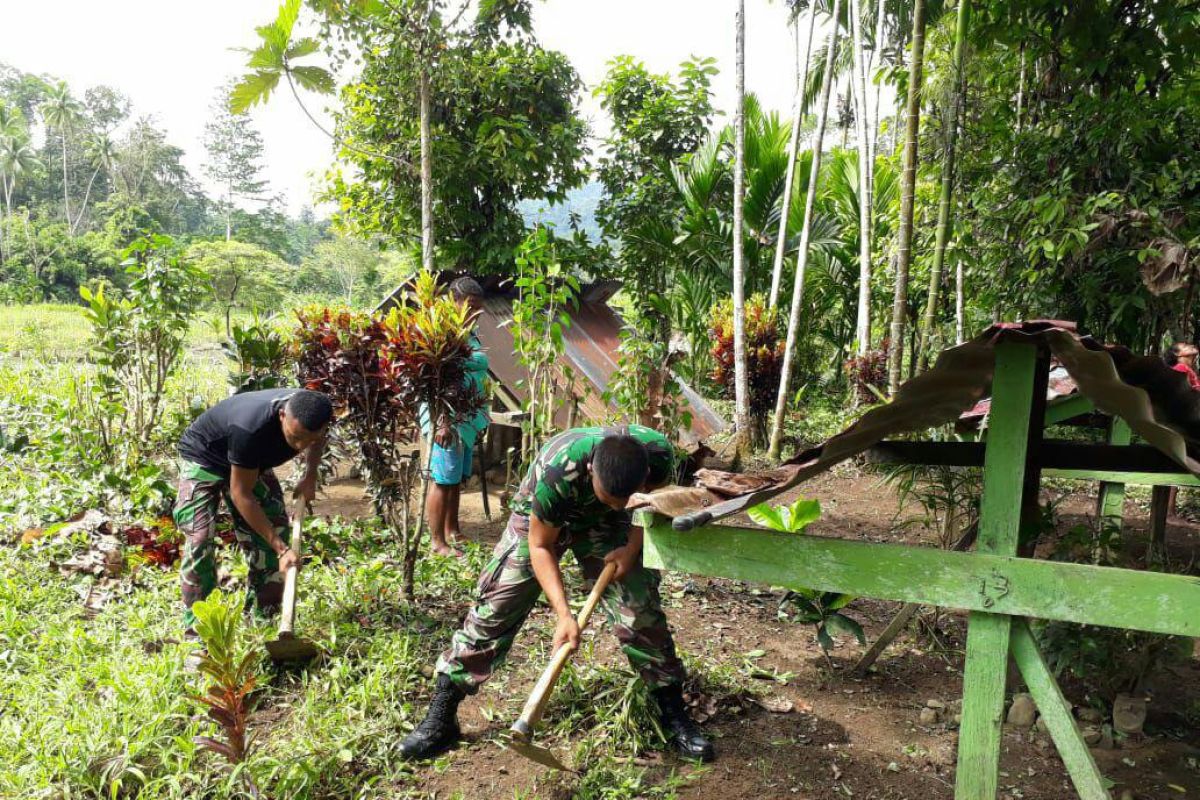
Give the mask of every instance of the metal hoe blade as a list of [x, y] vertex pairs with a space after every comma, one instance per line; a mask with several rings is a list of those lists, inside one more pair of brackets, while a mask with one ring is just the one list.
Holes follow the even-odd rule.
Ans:
[[272, 660], [276, 662], [307, 662], [316, 656], [319, 651], [316, 645], [305, 639], [297, 637], [290, 633], [280, 633], [277, 639], [266, 642], [266, 646]]
[[516, 753], [535, 762], [556, 770], [567, 772], [575, 772], [560, 761], [551, 751], [515, 737], [510, 737], [504, 746]]

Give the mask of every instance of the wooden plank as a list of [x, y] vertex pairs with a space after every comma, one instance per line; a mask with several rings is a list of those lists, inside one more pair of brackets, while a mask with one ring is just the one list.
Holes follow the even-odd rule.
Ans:
[[649, 567], [792, 588], [810, 588], [872, 598], [1200, 637], [1200, 577], [974, 553], [959, 553], [932, 548], [854, 541], [712, 524], [686, 532], [673, 531], [669, 520], [656, 516], [647, 529], [643, 561]]
[[1151, 512], [1150, 541], [1145, 559], [1147, 566], [1152, 567], [1162, 563], [1166, 556], [1166, 545], [1167, 519], [1170, 508], [1171, 488], [1166, 486], [1155, 486], [1152, 490], [1150, 514]]
[[1022, 619], [1013, 621], [1011, 644], [1012, 653], [1033, 698], [1072, 780], [1080, 800], [1111, 800], [1103, 778], [1074, 721], [1070, 705], [1063, 696], [1051, 671], [1045, 662], [1026, 621]]
[[876, 444], [866, 451], [867, 460], [872, 463], [899, 463], [935, 466], [982, 467], [984, 460], [985, 444], [978, 442], [885, 441]]
[[909, 603], [904, 605], [870, 648], [853, 667], [852, 674], [861, 676], [865, 674], [875, 663], [887, 647], [904, 629], [912, 618], [921, 608], [920, 604], [914, 603]]
[[1091, 399], [1080, 393], [1067, 396], [1056, 398], [1048, 403], [1044, 415], [1044, 427], [1055, 425], [1085, 414], [1089, 414], [1095, 410], [1095, 406]]
[[1068, 469], [1048, 468], [1043, 470], [1043, 476], [1077, 480], [1109, 482], [1128, 485], [1169, 486], [1200, 486], [1200, 479], [1188, 473], [1163, 473], [1110, 471], [1083, 469]]
[[[1040, 436], [1045, 400], [1045, 368], [1035, 346], [1003, 343], [996, 350], [992, 408], [989, 417], [977, 555], [1015, 556], [1018, 547], [1035, 387], [1043, 386], [1036, 433]], [[1011, 617], [998, 613], [972, 612], [969, 618], [962, 718], [956, 774], [955, 800], [994, 800], [998, 787], [999, 762], [1011, 624]], [[1039, 366], [1043, 373], [1041, 382], [1034, 381]], [[983, 585], [985, 596], [989, 585], [985, 577]], [[1004, 580], [1006, 591], [1012, 580]]]
[[[891, 642], [897, 637], [920, 608], [919, 604], [909, 603], [904, 605], [871, 647], [855, 665], [852, 672], [857, 675], [863, 675], [869, 670]], [[951, 549], [956, 552], [965, 552], [973, 546], [978, 534], [977, 524], [971, 526], [969, 530], [957, 541]]]
[[[1183, 468], [1172, 459], [1150, 445], [1132, 445], [1094, 444], [1052, 440], [1046, 440], [1031, 448], [1038, 464], [1045, 469], [1087, 471], [1102, 476], [1105, 472], [1177, 475]], [[984, 465], [985, 442], [882, 441], [867, 451], [868, 459], [876, 463], [906, 463], [939, 466], [980, 467]]]
[[[1123, 515], [1123, 511], [1125, 495], [1125, 483], [1118, 481], [1102, 481], [1099, 491], [1097, 505], [1097, 518], [1119, 522]], [[1119, 417], [1113, 417], [1110, 422], [1107, 437], [1108, 443], [1114, 445], [1129, 445], [1132, 434], [1129, 424]]]

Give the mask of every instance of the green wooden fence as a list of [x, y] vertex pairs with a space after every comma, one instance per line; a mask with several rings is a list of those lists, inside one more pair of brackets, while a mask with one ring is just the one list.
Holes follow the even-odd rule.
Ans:
[[[1031, 634], [1026, 618], [1057, 620], [1200, 637], [1200, 579], [1186, 576], [1018, 558], [1020, 522], [1036, 512], [1043, 424], [1057, 421], [1045, 406], [1046, 355], [1029, 343], [1002, 343], [997, 346], [992, 408], [985, 447], [979, 536], [975, 553], [963, 553], [901, 545], [868, 543], [711, 524], [684, 533], [673, 529], [670, 520], [643, 512], [639, 520], [646, 527], [645, 563], [652, 567], [795, 588], [803, 587], [869, 597], [963, 609], [970, 611], [955, 800], [994, 800], [997, 791], [1006, 676], [1010, 655], [1020, 670], [1082, 800], [1109, 800], [1109, 791]], [[1132, 467], [1112, 470], [1047, 470], [1046, 474], [1106, 481], [1102, 505], [1109, 515], [1121, 514], [1116, 487], [1126, 483], [1197, 485], [1191, 474], [1143, 473]], [[1110, 436], [1110, 461], [1130, 452], [1128, 430], [1119, 422]], [[1130, 464], [1144, 463], [1130, 455]]]

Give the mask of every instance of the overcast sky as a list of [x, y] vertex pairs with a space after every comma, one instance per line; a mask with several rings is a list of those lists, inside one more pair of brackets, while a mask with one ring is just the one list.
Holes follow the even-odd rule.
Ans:
[[[151, 114], [187, 154], [186, 163], [196, 177], [201, 178], [203, 127], [217, 88], [229, 77], [239, 74], [245, 56], [230, 49], [253, 44], [253, 27], [273, 20], [278, 0], [206, 0], [202, 4], [177, 0], [60, 0], [56, 2], [0, 1], [0, 60], [27, 72], [46, 73], [66, 79], [80, 96], [87, 87], [105, 83], [129, 95], [137, 114]], [[734, 0], [544, 0], [534, 4], [535, 29], [543, 45], [566, 53], [588, 87], [581, 108], [600, 132], [608, 127], [589, 91], [603, 77], [606, 62], [615, 55], [631, 54], [656, 71], [672, 70], [690, 55], [716, 57], [720, 71], [714, 82], [717, 108], [730, 112], [734, 93]], [[310, 124], [290, 97], [280, 92], [267, 107], [252, 112], [265, 141], [266, 175], [274, 191], [282, 193], [293, 212], [311, 200], [315, 180], [330, 162], [330, 141]], [[782, 0], [747, 0], [746, 85], [770, 107], [787, 113], [792, 103], [794, 47]], [[316, 110], [329, 100], [309, 97]]]

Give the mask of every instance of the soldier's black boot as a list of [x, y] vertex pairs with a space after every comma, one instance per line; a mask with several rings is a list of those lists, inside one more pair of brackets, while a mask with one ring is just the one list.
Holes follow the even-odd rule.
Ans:
[[703, 762], [712, 761], [715, 757], [715, 752], [712, 744], [702, 733], [689, 715], [682, 696], [682, 688], [678, 685], [669, 685], [657, 689], [652, 692], [659, 706], [661, 723], [669, 741], [679, 754], [686, 758]]
[[456, 717], [458, 706], [466, 694], [447, 676], [443, 674], [438, 676], [435, 691], [425, 718], [401, 743], [399, 747], [401, 756], [406, 759], [428, 759], [440, 754], [456, 744], [462, 736]]

